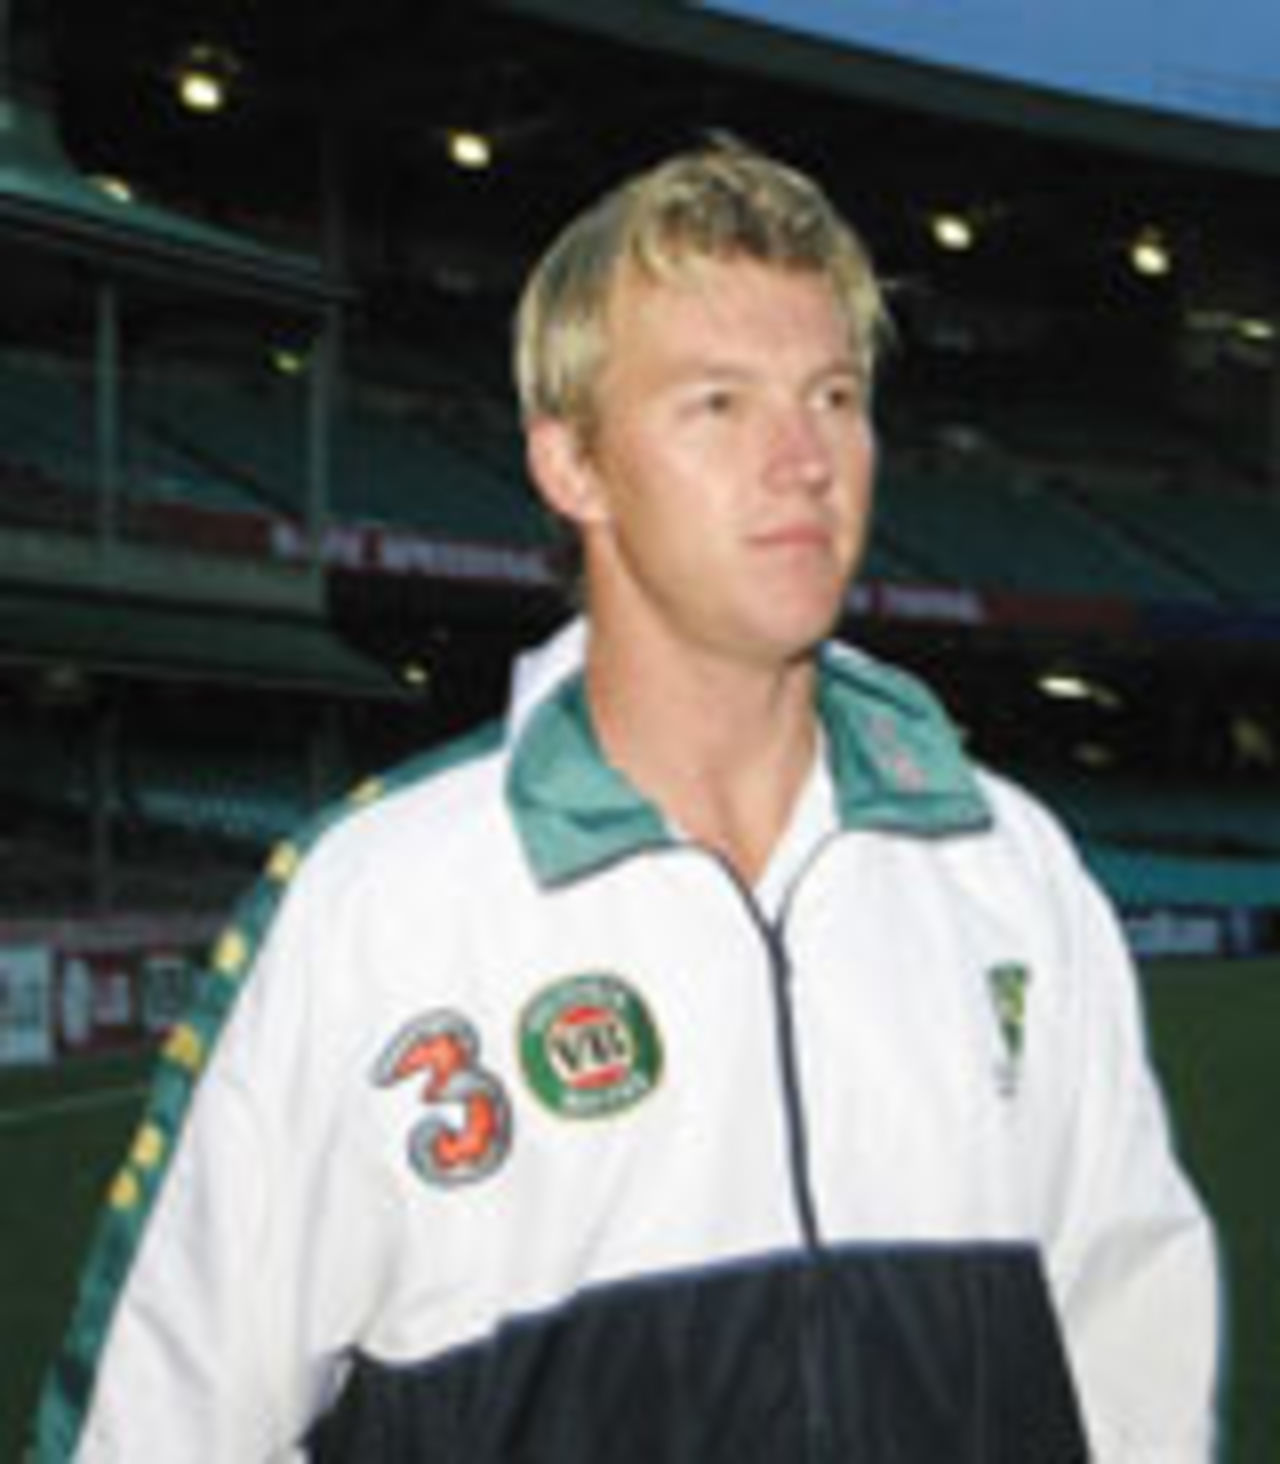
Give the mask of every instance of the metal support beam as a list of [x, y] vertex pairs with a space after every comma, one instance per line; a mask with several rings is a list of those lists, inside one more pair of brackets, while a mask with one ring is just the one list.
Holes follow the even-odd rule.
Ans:
[[121, 422], [120, 315], [118, 289], [110, 280], [102, 279], [96, 292], [95, 377], [95, 437], [98, 541], [104, 566], [109, 559], [118, 537], [119, 513]]

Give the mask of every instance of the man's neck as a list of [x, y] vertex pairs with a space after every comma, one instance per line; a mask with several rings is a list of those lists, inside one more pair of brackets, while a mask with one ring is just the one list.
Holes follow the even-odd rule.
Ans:
[[646, 655], [632, 644], [615, 645], [605, 633], [596, 633], [588, 644], [587, 695], [604, 755], [688, 837], [720, 853], [749, 885], [757, 881], [787, 824], [813, 762], [817, 738], [813, 663], [806, 659], [779, 667], [744, 666], [714, 655]]

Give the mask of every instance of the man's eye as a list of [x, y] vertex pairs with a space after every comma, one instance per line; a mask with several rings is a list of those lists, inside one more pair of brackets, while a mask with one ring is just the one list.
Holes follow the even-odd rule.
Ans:
[[856, 410], [860, 409], [862, 402], [862, 394], [856, 381], [842, 379], [824, 384], [819, 393], [819, 404], [825, 409], [837, 412]]
[[701, 407], [704, 412], [712, 416], [729, 416], [734, 410], [737, 403], [737, 397], [732, 391], [722, 388], [716, 388], [704, 392], [701, 398]]

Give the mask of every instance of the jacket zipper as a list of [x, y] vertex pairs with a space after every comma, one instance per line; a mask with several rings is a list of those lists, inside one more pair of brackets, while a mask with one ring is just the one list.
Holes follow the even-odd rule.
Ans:
[[800, 1082], [790, 960], [778, 928], [760, 921], [770, 956], [777, 1027], [779, 1055], [795, 1203], [805, 1250], [805, 1263], [800, 1274], [801, 1327], [799, 1341], [806, 1435], [806, 1458], [813, 1464], [822, 1464], [835, 1456], [831, 1448], [831, 1409], [828, 1391], [826, 1319], [823, 1303], [825, 1258], [813, 1190], [807, 1131]]
[[[799, 1277], [801, 1312], [799, 1344], [806, 1446], [804, 1456], [806, 1464], [827, 1464], [836, 1457], [832, 1444], [832, 1422], [826, 1359], [828, 1352], [823, 1296], [826, 1261], [814, 1194], [796, 1041], [791, 962], [782, 933], [783, 913], [772, 923], [765, 918], [754, 895], [727, 861], [713, 855], [724, 867], [762, 941], [769, 962], [792, 1190], [805, 1259]], [[789, 905], [795, 889], [794, 883], [783, 908]]]

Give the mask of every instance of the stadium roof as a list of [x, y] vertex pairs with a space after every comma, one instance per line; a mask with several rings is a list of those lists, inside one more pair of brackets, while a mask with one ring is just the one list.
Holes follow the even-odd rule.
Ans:
[[24, 238], [46, 250], [81, 254], [102, 263], [177, 276], [186, 283], [304, 302], [324, 301], [340, 293], [335, 281], [328, 279], [316, 260], [265, 247], [253, 239], [185, 216], [177, 211], [114, 194], [83, 177], [70, 166], [56, 137], [53, 121], [41, 107], [28, 100], [0, 95], [0, 229], [9, 237]]
[[[897, 254], [898, 234], [940, 201], [964, 196], [1013, 216], [1031, 214], [1059, 251], [1090, 251], [1099, 237], [1148, 209], [1211, 220], [1213, 234], [1271, 243], [1255, 203], [1280, 159], [1268, 135], [1245, 149], [1224, 129], [1154, 125], [1124, 108], [1070, 108], [1025, 88], [971, 83], [961, 76], [775, 35], [765, 37], [672, 0], [470, 0], [334, 0], [322, 7], [286, 0], [234, 8], [209, 0], [159, 6], [140, 0], [61, 0], [45, 48], [68, 149], [86, 170], [141, 177], [170, 196], [278, 238], [314, 241], [340, 208], [354, 263], [399, 263], [448, 284], [509, 282], [570, 208], [624, 170], [712, 127], [728, 127], [818, 169], [885, 253]], [[212, 39], [238, 59], [226, 108], [215, 117], [185, 114], [173, 100], [174, 68], [192, 41]], [[447, 139], [460, 127], [483, 134], [492, 144], [492, 167], [467, 172], [449, 160]], [[1040, 267], [1029, 249], [1022, 268]]]

